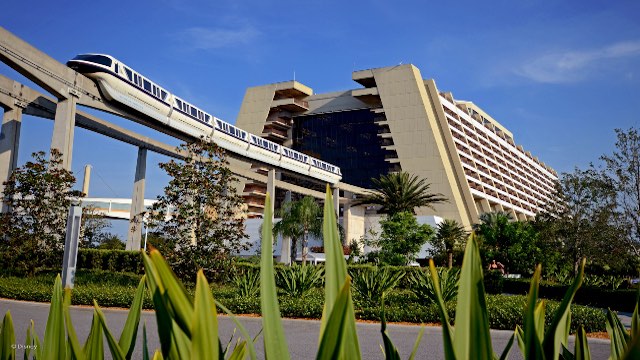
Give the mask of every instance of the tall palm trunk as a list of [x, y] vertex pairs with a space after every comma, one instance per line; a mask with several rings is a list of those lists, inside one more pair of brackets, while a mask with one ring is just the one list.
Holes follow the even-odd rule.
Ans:
[[448, 254], [448, 267], [451, 268], [452, 268], [453, 260], [453, 252], [449, 251]]
[[308, 252], [308, 241], [307, 239], [308, 231], [305, 227], [303, 239], [302, 257], [302, 261], [303, 265], [306, 265], [306, 261]]

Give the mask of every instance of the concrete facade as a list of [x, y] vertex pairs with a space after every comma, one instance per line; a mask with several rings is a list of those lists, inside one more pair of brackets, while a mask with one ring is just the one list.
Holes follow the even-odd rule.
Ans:
[[[557, 178], [556, 172], [514, 142], [512, 133], [472, 102], [453, 99], [453, 94], [439, 91], [433, 79], [425, 80], [415, 66], [409, 64], [352, 72], [352, 79], [363, 87], [354, 89], [324, 94], [313, 94], [311, 89], [294, 81], [252, 87], [247, 90], [236, 124], [242, 128], [271, 139], [280, 138], [280, 143], [297, 145], [292, 132], [304, 116], [331, 114], [367, 109], [374, 114], [379, 130], [375, 139], [386, 152], [385, 159], [389, 166], [388, 172], [402, 170], [428, 180], [432, 193], [440, 193], [449, 199], [448, 203], [435, 205], [435, 209], [421, 208], [416, 211], [419, 216], [434, 216], [456, 220], [468, 228], [479, 221], [479, 215], [486, 212], [503, 211], [511, 214], [514, 219], [523, 220], [533, 218], [549, 198]], [[344, 206], [343, 217], [350, 219], [347, 231], [350, 236], [361, 232], [364, 223], [353, 218], [364, 216], [364, 210]], [[275, 135], [273, 121], [286, 120], [288, 129]], [[333, 161], [343, 170], [344, 182], [348, 183], [349, 166]], [[278, 105], [284, 95], [290, 97], [289, 107], [284, 109]], [[331, 161], [322, 157], [322, 150], [318, 150], [321, 159]]]

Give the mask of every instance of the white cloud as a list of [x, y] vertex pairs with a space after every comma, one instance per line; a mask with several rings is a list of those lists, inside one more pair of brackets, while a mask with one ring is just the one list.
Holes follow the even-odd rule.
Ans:
[[193, 49], [204, 50], [211, 50], [248, 44], [252, 42], [260, 33], [252, 27], [247, 26], [237, 29], [208, 28], [198, 27], [189, 28], [179, 33], [177, 38], [186, 46]]
[[630, 58], [640, 56], [640, 40], [634, 41], [619, 42], [599, 48], [578, 51], [572, 50], [546, 54], [529, 60], [516, 69], [516, 74], [534, 81], [544, 83], [564, 83], [577, 82], [583, 80], [600, 67], [607, 65], [610, 61], [618, 59]]

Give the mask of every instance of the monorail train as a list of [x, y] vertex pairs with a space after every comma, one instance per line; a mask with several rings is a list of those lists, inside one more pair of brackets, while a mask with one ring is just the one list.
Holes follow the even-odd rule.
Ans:
[[211, 115], [161, 87], [111, 56], [102, 54], [81, 54], [68, 61], [66, 65], [96, 81], [103, 95], [110, 101], [115, 101], [146, 115], [166, 125], [196, 138], [203, 136], [211, 138], [217, 145], [229, 151], [254, 159], [334, 184], [341, 180], [340, 168], [247, 132]]

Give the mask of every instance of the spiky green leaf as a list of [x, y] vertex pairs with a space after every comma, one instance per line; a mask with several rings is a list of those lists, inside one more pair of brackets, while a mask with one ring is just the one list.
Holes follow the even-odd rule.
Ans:
[[60, 275], [58, 274], [55, 281], [44, 337], [44, 348], [47, 350], [43, 352], [45, 360], [54, 360], [66, 358], [66, 335], [63, 310], [63, 293]]
[[126, 357], [126, 359], [131, 359], [134, 349], [141, 315], [145, 289], [145, 276], [142, 276], [136, 291], [133, 301], [129, 310], [127, 318], [119, 339], [119, 345]]
[[16, 344], [15, 337], [15, 333], [12, 318], [10, 311], [7, 311], [3, 319], [1, 328], [0, 329], [0, 338], [1, 342], [0, 351], [0, 360], [13, 360], [16, 358], [15, 349], [14, 345]]
[[64, 288], [63, 306], [64, 316], [66, 324], [69, 348], [70, 354], [72, 359], [76, 359], [78, 360], [85, 359], [85, 354], [81, 346], [74, 328], [72, 323], [70, 314], [71, 294], [71, 288]]
[[483, 279], [483, 267], [475, 234], [472, 234], [468, 241], [463, 260], [463, 264], [460, 276], [458, 298], [456, 310], [454, 346], [456, 357], [464, 359], [470, 358], [481, 359], [490, 359], [494, 357], [489, 329], [489, 321], [485, 297]]
[[199, 359], [205, 359], [218, 360], [220, 357], [218, 343], [213, 339], [218, 339], [218, 325], [216, 309], [208, 283], [201, 268], [197, 273], [197, 277], [192, 324], [191, 352], [193, 357]]
[[273, 264], [272, 249], [272, 226], [271, 194], [266, 194], [264, 221], [262, 228], [262, 246], [260, 280], [262, 320], [264, 332], [264, 345], [266, 358], [271, 359], [280, 359], [284, 360], [289, 359], [289, 355], [288, 348], [281, 319], [277, 294]]

